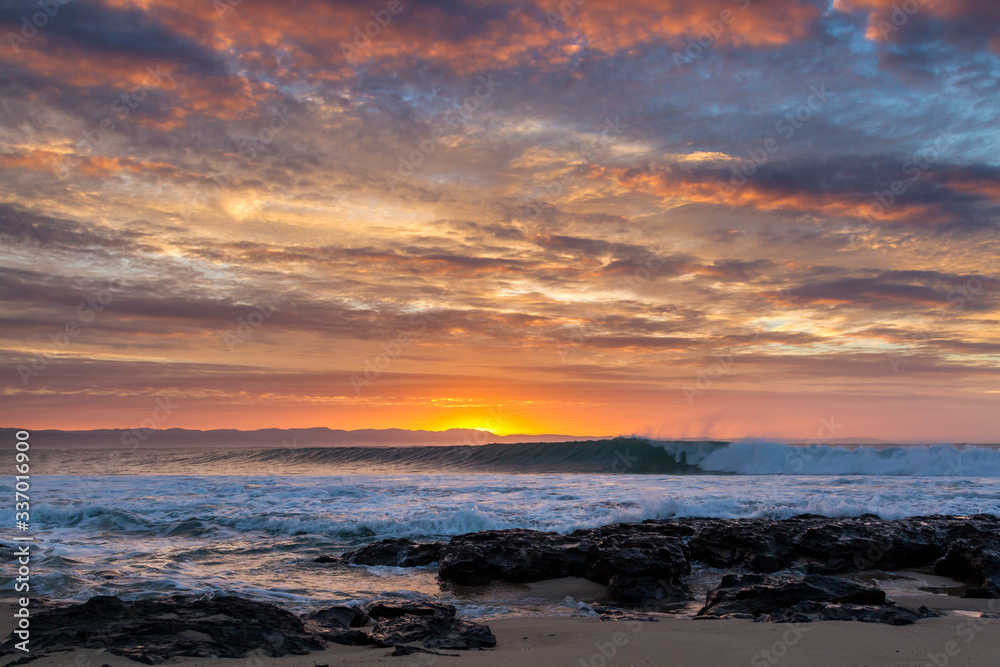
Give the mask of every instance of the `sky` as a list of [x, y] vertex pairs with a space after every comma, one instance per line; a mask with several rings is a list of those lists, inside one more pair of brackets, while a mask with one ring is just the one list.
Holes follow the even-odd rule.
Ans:
[[390, 428], [487, 428], [497, 433], [636, 434], [666, 438], [880, 439], [902, 442], [997, 442], [1000, 436], [1000, 5], [994, 0], [658, 0], [469, 1], [455, 0], [103, 0], [0, 0], [0, 363], [5, 425], [35, 428]]

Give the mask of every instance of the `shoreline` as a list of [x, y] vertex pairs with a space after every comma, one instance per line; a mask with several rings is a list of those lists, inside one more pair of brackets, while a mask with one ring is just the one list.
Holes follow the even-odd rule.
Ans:
[[[345, 553], [316, 557], [311, 567], [330, 574], [326, 587], [343, 568], [387, 566], [404, 569], [437, 567], [437, 586], [458, 599], [414, 599], [381, 583], [376, 590], [391, 600], [366, 604], [363, 609], [337, 607], [299, 616], [280, 603], [264, 603], [258, 595], [236, 597], [163, 594], [135, 601], [103, 596], [80, 605], [44, 605], [35, 597], [30, 626], [34, 659], [6, 644], [0, 667], [24, 660], [48, 667], [123, 667], [134, 663], [124, 655], [153, 664], [224, 665], [223, 655], [242, 667], [259, 667], [268, 659], [293, 667], [377, 664], [391, 655], [411, 657], [401, 665], [431, 665], [442, 659], [454, 664], [604, 667], [615, 665], [805, 665], [993, 665], [1000, 641], [999, 516], [922, 516], [888, 521], [871, 514], [849, 519], [804, 515], [788, 519], [676, 519], [613, 524], [566, 534], [525, 529], [487, 530], [455, 536], [445, 542], [418, 543], [404, 538], [384, 539]], [[583, 610], [579, 615], [539, 615], [496, 618], [456, 615], [455, 603], [475, 601], [474, 592], [509, 585], [531, 597], [566, 598], [567, 607]], [[13, 600], [3, 600], [0, 637], [13, 630]], [[693, 617], [672, 611], [706, 601]], [[912, 586], [913, 576], [928, 577], [919, 591]], [[453, 646], [461, 649], [423, 649], [414, 647]], [[602, 610], [593, 602], [611, 602]]]
[[[419, 653], [398, 662], [388, 659], [393, 649], [336, 645], [305, 655], [289, 655], [277, 658], [265, 656], [233, 659], [172, 658], [167, 664], [189, 667], [261, 667], [265, 662], [290, 667], [389, 664], [410, 666], [440, 664], [454, 665], [546, 667], [561, 665], [576, 667], [609, 667], [613, 665], [661, 665], [703, 667], [747, 665], [754, 667], [778, 665], [818, 667], [840, 667], [844, 665], [897, 666], [987, 665], [995, 662], [1000, 639], [1000, 619], [976, 618], [973, 614], [1000, 610], [1000, 601], [966, 599], [929, 594], [898, 601], [909, 606], [923, 605], [951, 613], [907, 626], [841, 621], [822, 621], [805, 624], [777, 624], [735, 619], [696, 620], [655, 614], [659, 622], [601, 621], [592, 617], [525, 617], [504, 619], [488, 623], [498, 639], [494, 649], [459, 651], [441, 650], [451, 658]], [[30, 660], [37, 667], [133, 667], [141, 663], [101, 651], [76, 649]], [[11, 603], [5, 600], [0, 606], [0, 632], [5, 637], [13, 628]], [[6, 665], [23, 656], [17, 653], [0, 659], [0, 665]]]

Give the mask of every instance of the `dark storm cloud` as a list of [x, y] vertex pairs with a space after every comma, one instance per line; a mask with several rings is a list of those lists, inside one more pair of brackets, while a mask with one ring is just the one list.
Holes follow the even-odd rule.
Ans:
[[[887, 273], [871, 278], [847, 278], [798, 286], [787, 290], [787, 295], [801, 302], [817, 304], [836, 304], [858, 306], [880, 310], [889, 310], [913, 308], [946, 308], [961, 298], [966, 309], [981, 311], [991, 311], [997, 306], [995, 297], [985, 293], [978, 299], [964, 298], [961, 290], [947, 285], [936, 279], [940, 274], [916, 271]], [[972, 277], [956, 278], [951, 285], [960, 287]], [[927, 281], [928, 276], [934, 279]]]
[[131, 230], [116, 231], [100, 226], [88, 226], [78, 222], [36, 214], [9, 204], [0, 204], [0, 238], [6, 244], [23, 244], [66, 247], [81, 250], [91, 248], [105, 248], [110, 249], [132, 247], [135, 239], [145, 236], [143, 232]]
[[[94, 3], [73, 1], [59, 4], [58, 12], [44, 25], [44, 30], [62, 46], [73, 45], [87, 52], [103, 52], [173, 62], [210, 74], [220, 73], [224, 68], [218, 55], [186, 37], [173, 32], [145, 12], [135, 9], [117, 9]], [[23, 17], [30, 17], [39, 11], [39, 4], [33, 0], [6, 0], [0, 7], [0, 22], [20, 29]]]

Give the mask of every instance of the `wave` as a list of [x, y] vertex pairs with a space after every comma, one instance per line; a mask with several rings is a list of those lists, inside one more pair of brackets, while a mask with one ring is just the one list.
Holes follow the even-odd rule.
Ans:
[[101, 466], [110, 453], [106, 450], [49, 451], [40, 472], [83, 474], [183, 474], [192, 475], [271, 474], [309, 475], [400, 472], [449, 473], [617, 473], [682, 475], [705, 474], [765, 475], [870, 475], [1000, 477], [1000, 449], [994, 446], [916, 445], [894, 446], [846, 446], [818, 445], [802, 446], [763, 441], [715, 442], [684, 442], [622, 437], [608, 440], [547, 443], [503, 443], [472, 446], [343, 447], [206, 450], [142, 450], [113, 452], [116, 466]]
[[[870, 446], [855, 447], [820, 445], [798, 446], [769, 442], [737, 442], [712, 450], [697, 450], [693, 453], [685, 449], [688, 459], [704, 472], [765, 475], [859, 475], [1000, 477], [1000, 451], [996, 447], [940, 445], [874, 447]], [[668, 451], [677, 445], [664, 444]]]

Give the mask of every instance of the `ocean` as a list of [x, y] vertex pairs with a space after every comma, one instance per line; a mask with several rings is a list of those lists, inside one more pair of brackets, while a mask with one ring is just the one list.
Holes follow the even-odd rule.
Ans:
[[[785, 517], [806, 513], [845, 517], [871, 513], [887, 518], [937, 514], [1000, 514], [1000, 448], [993, 446], [800, 447], [768, 442], [713, 443], [663, 442], [623, 439], [597, 442], [456, 447], [394, 447], [200, 450], [38, 450], [34, 454], [31, 482], [33, 534], [37, 541], [32, 579], [33, 595], [81, 601], [95, 595], [143, 596], [177, 592], [223, 592], [267, 600], [296, 611], [385, 597], [437, 596], [457, 603], [463, 615], [489, 618], [523, 614], [566, 614], [579, 612], [578, 597], [596, 593], [584, 590], [574, 596], [537, 585], [496, 585], [474, 590], [439, 584], [435, 567], [409, 568], [317, 565], [313, 559], [391, 536], [430, 541], [486, 529], [521, 528], [564, 532], [616, 522], [673, 517]], [[13, 578], [5, 575], [0, 582], [5, 595], [13, 596]], [[1, 526], [13, 526], [13, 507], [4, 507]], [[13, 479], [0, 483], [0, 490], [13, 496]], [[13, 532], [5, 528], [1, 541], [11, 549]]]

